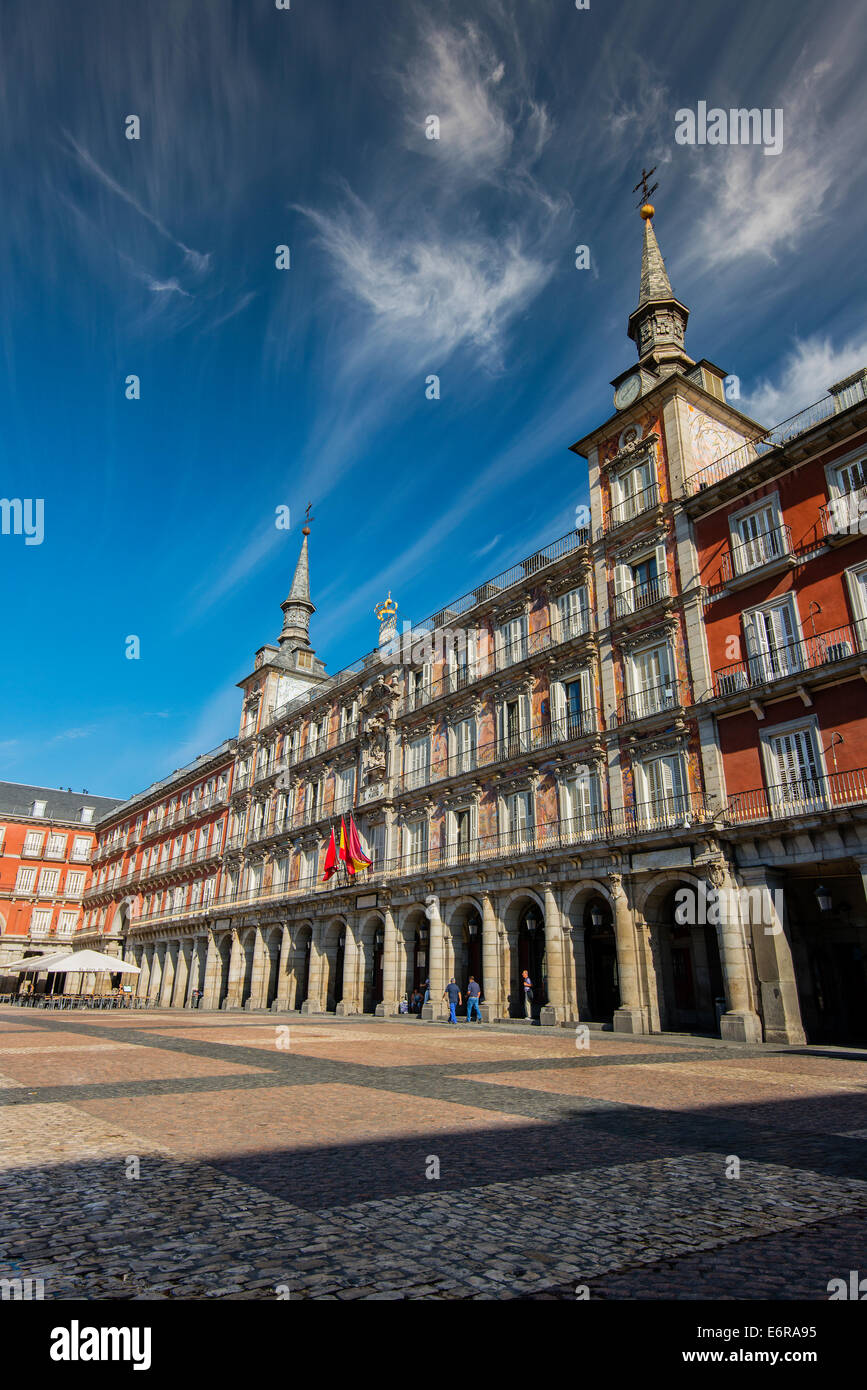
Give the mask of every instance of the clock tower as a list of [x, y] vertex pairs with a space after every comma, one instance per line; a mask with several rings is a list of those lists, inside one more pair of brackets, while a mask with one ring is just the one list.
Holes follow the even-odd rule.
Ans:
[[628, 323], [628, 334], [636, 344], [639, 356], [638, 366], [623, 373], [611, 382], [615, 387], [614, 405], [618, 409], [625, 409], [663, 378], [696, 366], [683, 347], [689, 311], [674, 295], [653, 227], [654, 207], [646, 201], [639, 210], [645, 225], [638, 307], [631, 314]]

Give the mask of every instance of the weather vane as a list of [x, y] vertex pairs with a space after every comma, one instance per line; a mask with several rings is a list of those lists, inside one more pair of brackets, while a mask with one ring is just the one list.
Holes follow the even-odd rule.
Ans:
[[306, 535], [310, 535], [310, 522], [316, 519], [310, 515], [311, 511], [312, 503], [308, 503], [305, 512], [305, 525], [302, 529], [302, 534]]
[[648, 181], [655, 172], [657, 165], [649, 171], [643, 168], [641, 178], [634, 188], [632, 193], [642, 189], [642, 198], [637, 205], [640, 209], [642, 216], [646, 220], [654, 215], [654, 209], [649, 200], [658, 187], [658, 183], [648, 186]]

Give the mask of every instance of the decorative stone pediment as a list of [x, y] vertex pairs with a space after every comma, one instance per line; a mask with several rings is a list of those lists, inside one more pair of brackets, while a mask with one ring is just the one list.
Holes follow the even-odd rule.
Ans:
[[633, 540], [627, 545], [617, 549], [612, 557], [615, 563], [620, 563], [624, 562], [637, 553], [664, 543], [669, 535], [664, 526], [658, 526], [652, 530], [644, 532]]
[[661, 622], [641, 629], [620, 633], [615, 639], [621, 650], [627, 650], [656, 641], [662, 641], [671, 640], [679, 630], [679, 623], [677, 617], [673, 615]]
[[660, 440], [659, 433], [651, 432], [642, 439], [629, 442], [621, 448], [610, 458], [600, 462], [600, 467], [607, 472], [615, 472], [628, 467], [633, 467], [649, 459], [655, 463], [658, 444]]
[[509, 604], [496, 607], [491, 614], [494, 624], [498, 626], [512, 619], [528, 613], [530, 605], [529, 594]]

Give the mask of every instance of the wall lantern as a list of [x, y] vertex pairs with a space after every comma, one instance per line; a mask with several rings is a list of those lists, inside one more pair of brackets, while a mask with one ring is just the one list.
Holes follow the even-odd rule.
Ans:
[[832, 898], [830, 890], [821, 885], [815, 890], [815, 897], [821, 912], [825, 913], [831, 911], [832, 905]]
[[603, 924], [603, 913], [601, 907], [596, 903], [594, 903], [591, 909], [590, 917], [593, 927], [599, 929]]
[[528, 932], [534, 933], [539, 923], [537, 918], [528, 915], [525, 920], [525, 924]]

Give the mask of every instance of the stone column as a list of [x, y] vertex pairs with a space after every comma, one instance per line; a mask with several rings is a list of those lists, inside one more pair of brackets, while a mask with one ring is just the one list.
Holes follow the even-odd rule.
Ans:
[[148, 997], [149, 1004], [155, 1005], [159, 1002], [161, 980], [163, 968], [163, 956], [161, 952], [159, 943], [154, 943], [152, 950], [152, 955]]
[[637, 1034], [648, 1032], [647, 1008], [642, 1004], [636, 936], [632, 916], [620, 873], [607, 875], [614, 908], [614, 930], [617, 956], [620, 997], [620, 1005], [613, 1015], [613, 1031]]
[[219, 1007], [219, 993], [222, 969], [222, 964], [215, 930], [208, 931], [203, 991], [203, 997], [200, 1001], [200, 1008], [215, 1009]]
[[422, 1008], [422, 1018], [426, 1020], [441, 1020], [445, 1015], [442, 997], [445, 985], [443, 958], [444, 958], [443, 925], [440, 913], [439, 900], [436, 894], [430, 894], [426, 899], [426, 913], [429, 923], [429, 963], [430, 995], [429, 1002]]
[[749, 923], [761, 995], [765, 1042], [777, 1043], [804, 1044], [806, 1039], [801, 1017], [784, 891], [784, 876], [760, 866], [743, 870], [742, 875], [747, 892], [739, 895]]
[[284, 1012], [289, 1010], [291, 1001], [289, 995], [290, 984], [289, 971], [289, 966], [291, 946], [291, 938], [288, 925], [284, 924], [282, 928], [281, 946], [278, 976], [277, 994], [272, 1006], [272, 1011]]
[[166, 943], [159, 998], [159, 1007], [164, 1008], [171, 1007], [172, 995], [172, 990], [174, 983], [176, 964], [176, 959], [173, 952], [171, 943]]
[[252, 970], [250, 995], [245, 1007], [249, 1010], [257, 1010], [265, 1007], [268, 981], [268, 973], [265, 966], [266, 954], [264, 933], [262, 927], [258, 926], [255, 929], [253, 967]]
[[566, 988], [564, 954], [564, 937], [561, 914], [551, 883], [547, 882], [542, 884], [544, 899], [547, 981], [547, 1003], [540, 1009], [540, 1026], [554, 1026], [567, 1020], [571, 1014]]
[[189, 978], [189, 971], [190, 959], [187, 953], [189, 943], [182, 941], [179, 945], [175, 974], [175, 978], [171, 998], [171, 1008], [184, 1008], [186, 990]]
[[139, 962], [141, 966], [141, 973], [138, 978], [136, 993], [136, 998], [148, 998], [151, 964], [151, 948], [146, 944], [142, 949], [141, 958]]
[[758, 1043], [762, 1041], [761, 1021], [755, 1009], [754, 993], [751, 984], [751, 968], [744, 928], [739, 908], [739, 896], [726, 864], [712, 865], [708, 872], [709, 893], [719, 895], [720, 909], [717, 931], [724, 978], [727, 1009], [720, 1022], [720, 1034], [723, 1039], [747, 1043]]
[[321, 998], [323, 953], [319, 937], [319, 927], [313, 929], [311, 940], [311, 951], [307, 998], [301, 1002], [300, 1011], [304, 1014], [318, 1013], [323, 1011], [323, 1002]]
[[243, 949], [238, 929], [233, 927], [231, 931], [231, 948], [228, 985], [228, 992], [222, 1006], [225, 1011], [240, 1009], [244, 978], [245, 962], [245, 953]]
[[383, 977], [383, 999], [376, 1004], [375, 1012], [377, 1016], [393, 1016], [397, 1014], [399, 1001], [398, 978], [398, 944], [396, 927], [393, 914], [390, 907], [385, 907], [384, 912]]
[[363, 973], [366, 968], [366, 953], [365, 946], [359, 943], [353, 930], [348, 923], [345, 929], [345, 942], [343, 960], [342, 999], [335, 1005], [335, 1015], [340, 1016], [358, 1014], [361, 1010], [360, 994], [363, 989]]
[[483, 893], [482, 898], [482, 950], [483, 1002], [479, 1008], [483, 1022], [492, 1022], [505, 1016], [506, 1009], [500, 974], [499, 947], [498, 937], [499, 925], [495, 909], [489, 893]]

